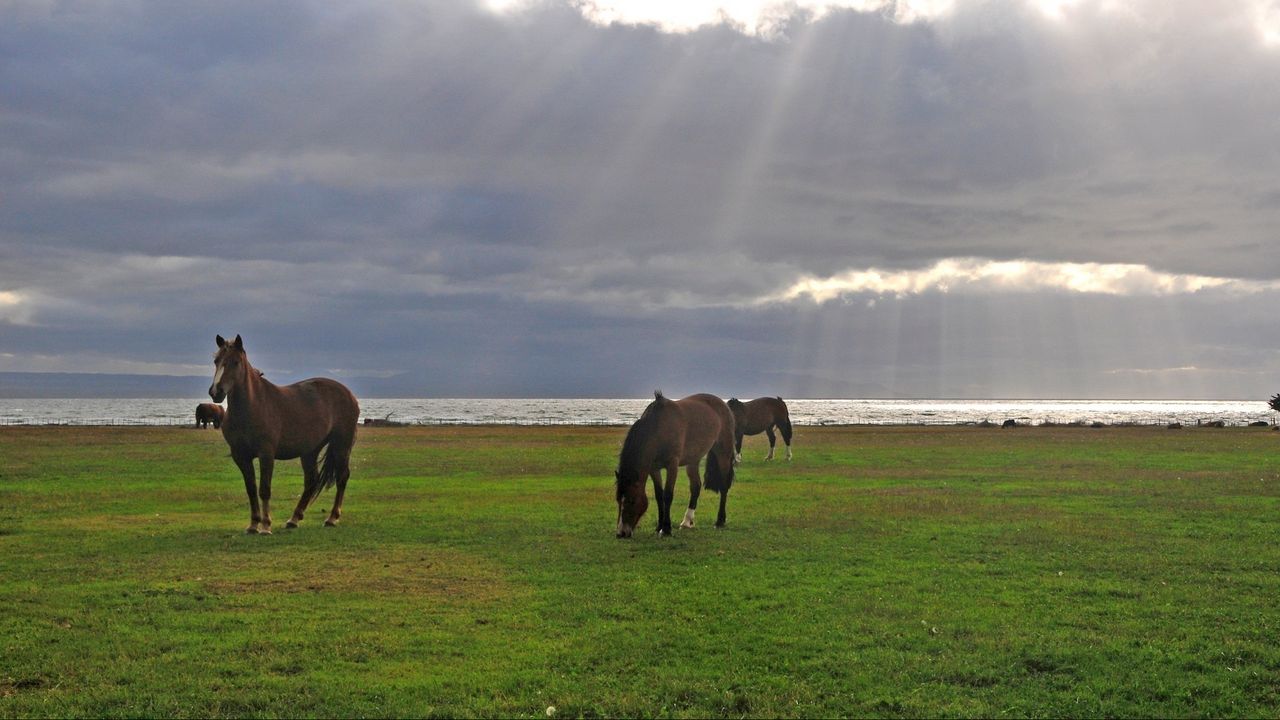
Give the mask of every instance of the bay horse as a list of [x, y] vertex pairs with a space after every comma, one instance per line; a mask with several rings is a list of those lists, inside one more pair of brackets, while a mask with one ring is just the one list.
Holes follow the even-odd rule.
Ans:
[[[276, 386], [250, 365], [240, 336], [228, 342], [221, 335], [216, 336], [215, 371], [208, 395], [216, 402], [228, 401], [221, 429], [233, 459], [243, 476], [250, 507], [250, 523], [245, 532], [271, 534], [271, 484], [274, 461], [301, 458], [305, 488], [286, 528], [296, 528], [309, 504], [324, 490], [336, 484], [336, 495], [325, 526], [337, 524], [350, 471], [350, 456], [354, 442], [359, 411], [357, 399], [343, 384], [329, 378], [312, 378], [285, 386]], [[259, 460], [260, 484], [255, 488], [253, 459]]]
[[735, 422], [735, 461], [740, 462], [742, 442], [745, 435], [755, 435], [765, 431], [769, 440], [770, 448], [765, 460], [773, 460], [776, 440], [774, 430], [775, 426], [783, 438], [786, 448], [786, 458], [789, 462], [792, 458], [791, 442], [792, 438], [792, 428], [787, 407], [781, 397], [766, 397], [755, 399], [744, 403], [735, 398], [729, 400], [727, 404], [734, 416]]
[[[615, 476], [618, 509], [617, 538], [630, 538], [648, 506], [645, 478], [651, 478], [659, 508], [657, 533], [668, 537], [672, 531], [670, 512], [678, 467], [685, 467], [690, 487], [690, 500], [681, 527], [692, 528], [702, 482], [699, 473], [699, 463], [706, 456], [706, 488], [720, 494], [719, 510], [715, 526], [725, 526], [727, 495], [734, 479], [733, 458], [734, 421], [727, 405], [718, 397], [699, 393], [673, 402], [657, 390], [654, 399], [630, 428], [623, 443]], [[666, 469], [665, 491], [660, 482], [660, 472]]]
[[221, 405], [210, 403], [202, 403], [197, 405], [195, 413], [196, 426], [206, 430], [211, 422], [215, 429], [220, 429], [224, 415], [224, 410]]

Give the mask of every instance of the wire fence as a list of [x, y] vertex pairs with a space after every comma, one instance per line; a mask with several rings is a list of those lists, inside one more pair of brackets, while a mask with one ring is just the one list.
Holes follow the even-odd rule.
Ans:
[[[598, 419], [532, 418], [526, 416], [517, 418], [486, 417], [476, 418], [438, 417], [398, 421], [381, 418], [363, 418], [360, 425], [368, 427], [456, 426], [464, 427], [495, 426], [592, 427], [628, 427], [632, 422], [621, 419]], [[53, 427], [176, 427], [201, 428], [189, 417], [32, 417], [10, 416], [0, 418], [0, 426]], [[1275, 426], [1272, 421], [1231, 421], [1203, 419], [1170, 423], [1162, 420], [1126, 421], [1073, 420], [1061, 421], [1047, 418], [1037, 421], [1018, 420], [1014, 426], [1065, 427], [1213, 427]], [[913, 426], [958, 426], [1001, 427], [1004, 423], [985, 420], [946, 418], [891, 421], [879, 420], [839, 420], [792, 421], [794, 426], [803, 427]]]
[[[579, 426], [624, 427], [631, 423], [619, 420], [602, 420], [598, 419], [568, 420], [557, 418], [488, 418], [478, 419], [456, 418], [426, 418], [409, 421], [389, 421], [382, 419], [369, 418], [361, 420], [361, 425], [372, 427], [439, 426]], [[186, 417], [159, 417], [137, 418], [115, 417], [107, 418], [85, 417], [38, 418], [28, 417], [0, 417], [0, 426], [21, 426], [44, 427], [70, 426], [75, 427], [201, 427], [191, 419]]]

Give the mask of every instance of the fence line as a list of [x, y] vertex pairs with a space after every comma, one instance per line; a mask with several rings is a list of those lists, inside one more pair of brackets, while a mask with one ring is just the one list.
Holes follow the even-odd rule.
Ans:
[[[141, 427], [198, 427], [192, 419], [185, 417], [135, 418], [92, 418], [70, 417], [56, 418], [0, 417], [0, 426], [30, 426]], [[547, 426], [587, 426], [620, 427], [628, 426], [631, 422], [596, 419], [573, 421], [550, 418], [525, 419], [509, 418], [469, 419], [453, 418], [426, 418], [412, 421], [379, 422], [371, 423], [370, 426], [473, 426], [496, 425]]]
[[[627, 427], [631, 421], [603, 419], [568, 420], [561, 418], [493, 418], [475, 419], [453, 418], [422, 418], [410, 421], [390, 421], [380, 418], [361, 419], [361, 424], [373, 427], [436, 426], [505, 426], [584, 427]], [[12, 417], [0, 417], [0, 426], [61, 427], [198, 427], [191, 418], [184, 416], [137, 418], [114, 417], [102, 418], [69, 417], [53, 418]], [[793, 425], [800, 427], [909, 426], [964, 426], [999, 427], [999, 422], [938, 418], [925, 420], [917, 419], [900, 421], [884, 420], [793, 420]], [[1062, 421], [1047, 418], [1038, 422], [1019, 421], [1018, 426], [1073, 427], [1106, 426], [1111, 427], [1163, 427], [1166, 421], [1137, 422], [1125, 420], [1106, 422], [1088, 420]], [[1241, 427], [1251, 424], [1247, 422], [1219, 421], [1226, 427]], [[1184, 423], [1186, 427], [1197, 427], [1199, 422]]]

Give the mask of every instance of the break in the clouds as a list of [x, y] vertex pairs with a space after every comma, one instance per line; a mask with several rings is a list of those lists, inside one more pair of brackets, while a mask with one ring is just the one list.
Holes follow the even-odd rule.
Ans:
[[786, 302], [806, 297], [818, 302], [860, 294], [892, 294], [898, 296], [936, 291], [1027, 293], [1056, 290], [1071, 292], [1123, 296], [1147, 295], [1162, 296], [1217, 290], [1248, 294], [1280, 291], [1280, 281], [1265, 282], [1195, 275], [1160, 273], [1138, 264], [1052, 263], [1026, 261], [988, 261], [967, 258], [942, 260], [925, 269], [885, 272], [874, 269], [848, 271], [828, 277], [805, 277], [778, 294], [764, 299], [765, 302]]
[[20, 0], [0, 8], [0, 370], [143, 370], [184, 374], [205, 365], [213, 334], [243, 333], [254, 359], [279, 379], [329, 372], [392, 393], [508, 395], [642, 395], [651, 390], [790, 395], [1267, 396], [1280, 372], [1280, 350], [1269, 309], [1280, 297], [1280, 151], [1273, 126], [1280, 109], [1280, 6], [1269, 0], [961, 0], [672, 3], [420, 0], [381, 3]]

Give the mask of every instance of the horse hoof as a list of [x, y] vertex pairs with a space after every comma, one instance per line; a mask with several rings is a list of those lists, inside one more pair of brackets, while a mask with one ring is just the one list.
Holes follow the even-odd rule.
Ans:
[[285, 523], [285, 529], [289, 530], [297, 529], [298, 525], [299, 524], [295, 522], [291, 520]]
[[272, 531], [268, 528], [260, 530], [258, 534], [265, 535], [272, 535]]
[[255, 526], [251, 526], [245, 529], [245, 534], [259, 534], [259, 529]]
[[324, 523], [324, 527], [334, 527], [337, 525], [337, 521], [332, 519], [327, 519]]

